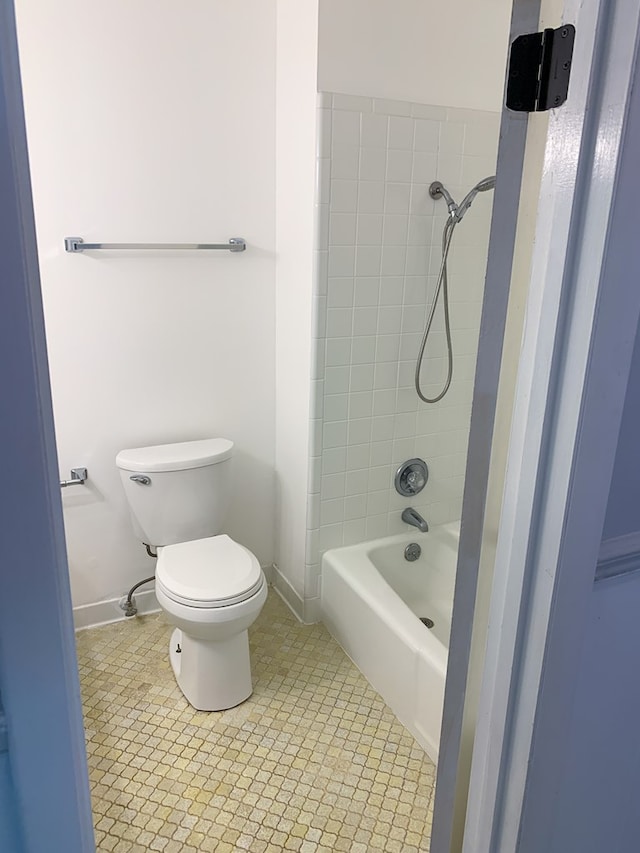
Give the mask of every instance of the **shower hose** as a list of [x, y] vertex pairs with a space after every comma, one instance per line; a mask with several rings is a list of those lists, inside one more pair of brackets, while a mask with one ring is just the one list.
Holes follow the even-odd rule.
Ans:
[[[417, 359], [414, 379], [416, 392], [421, 400], [427, 403], [435, 403], [441, 400], [446, 394], [451, 384], [453, 373], [453, 353], [450, 318], [447, 267], [447, 261], [452, 239], [456, 226], [460, 220], [455, 215], [450, 215], [445, 224], [442, 237], [442, 257], [435, 294], [433, 299], [425, 327]], [[441, 291], [443, 296], [444, 320], [448, 362], [447, 375], [444, 386], [438, 395], [434, 397], [428, 397], [422, 392], [420, 376], [426, 345], [430, 334]]]

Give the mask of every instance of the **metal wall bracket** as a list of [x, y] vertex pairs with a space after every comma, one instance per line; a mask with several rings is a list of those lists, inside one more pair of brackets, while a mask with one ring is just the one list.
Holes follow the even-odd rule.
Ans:
[[71, 468], [71, 478], [67, 480], [60, 480], [60, 487], [64, 488], [69, 486], [80, 485], [84, 484], [88, 477], [88, 472], [86, 467]]
[[566, 101], [568, 92], [575, 34], [575, 26], [567, 24], [555, 29], [546, 29], [542, 32], [525, 34], [515, 39], [511, 46], [508, 71], [506, 105], [509, 110], [524, 112], [545, 111], [559, 106]]

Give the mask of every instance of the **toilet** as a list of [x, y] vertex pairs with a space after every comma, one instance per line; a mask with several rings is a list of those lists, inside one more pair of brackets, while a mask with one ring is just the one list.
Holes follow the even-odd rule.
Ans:
[[117, 455], [116, 462], [129, 506], [135, 534], [144, 544], [157, 549], [156, 598], [174, 627], [169, 646], [170, 662], [178, 684], [188, 702], [199, 711], [216, 711], [231, 708], [246, 700], [252, 692], [248, 629], [260, 613], [267, 596], [267, 583], [257, 559], [250, 551], [221, 532], [230, 496], [230, 468], [234, 443], [222, 437], [124, 450]]

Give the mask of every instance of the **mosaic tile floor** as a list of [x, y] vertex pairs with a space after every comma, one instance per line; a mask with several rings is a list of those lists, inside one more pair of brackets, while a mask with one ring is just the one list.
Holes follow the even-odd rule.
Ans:
[[151, 615], [79, 633], [77, 638], [97, 847], [114, 853], [228, 851], [331, 851], [412, 853], [429, 849], [435, 767], [321, 625], [301, 626], [273, 591], [250, 635], [255, 694], [238, 708], [218, 713], [202, 713], [190, 707], [175, 684], [166, 653], [170, 630], [162, 615]]

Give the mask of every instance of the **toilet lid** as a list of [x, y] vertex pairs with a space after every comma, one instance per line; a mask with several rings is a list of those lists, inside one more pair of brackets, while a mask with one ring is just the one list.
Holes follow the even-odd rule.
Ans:
[[156, 580], [168, 596], [177, 602], [196, 607], [215, 607], [238, 603], [252, 596], [263, 585], [263, 575], [257, 559], [252, 553], [226, 535], [218, 536], [165, 546], [159, 552], [156, 571]]

